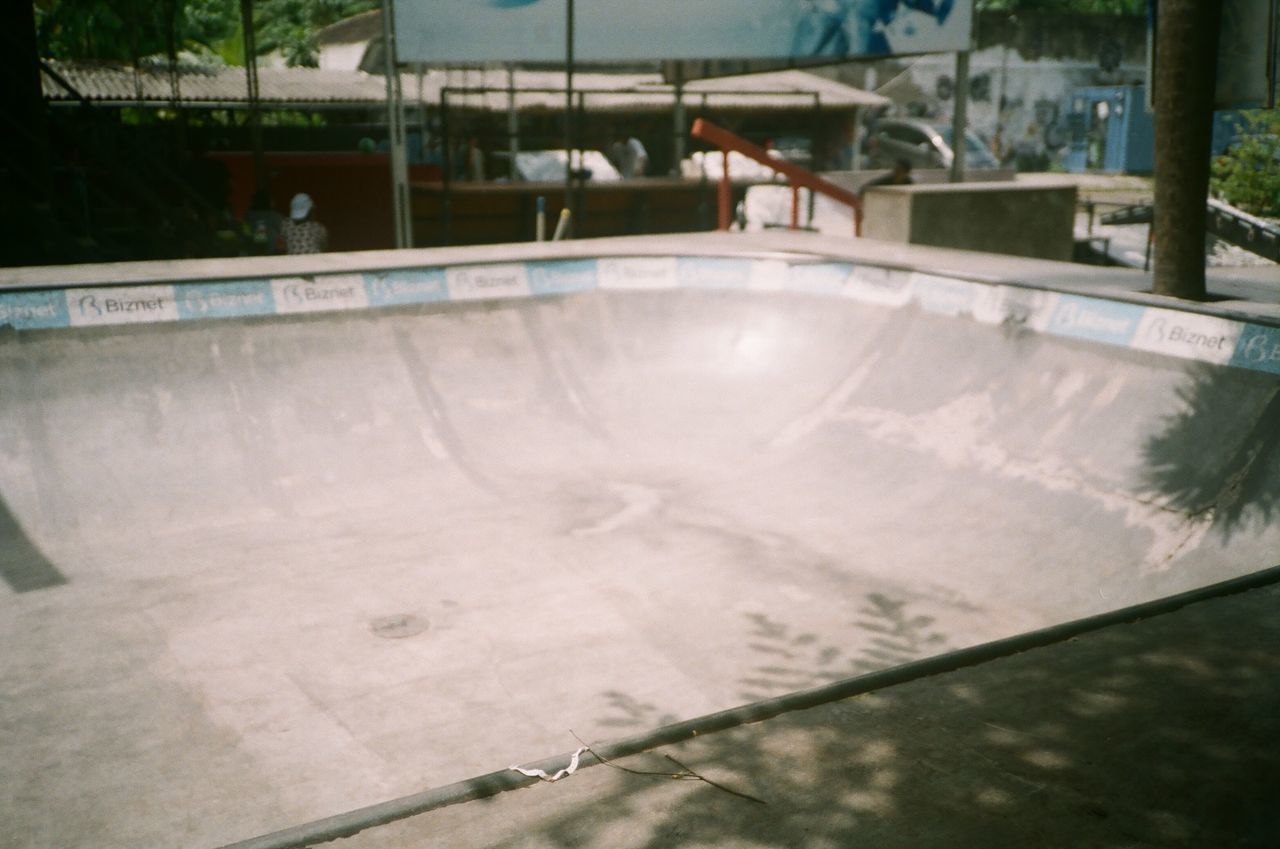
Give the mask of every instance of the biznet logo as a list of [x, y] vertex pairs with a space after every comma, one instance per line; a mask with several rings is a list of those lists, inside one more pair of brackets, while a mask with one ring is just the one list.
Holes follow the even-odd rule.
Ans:
[[287, 313], [327, 311], [364, 308], [368, 305], [362, 275], [358, 274], [336, 274], [320, 276], [309, 276], [272, 279], [274, 301], [279, 312]]
[[451, 299], [458, 300], [491, 299], [528, 296], [530, 292], [525, 266], [521, 264], [465, 266], [451, 268], [446, 271], [447, 286]]
[[144, 313], [151, 312], [158, 313], [164, 311], [166, 304], [165, 298], [160, 297], [144, 298], [136, 299], [105, 296], [88, 295], [81, 298], [79, 304], [81, 313], [98, 317], [116, 313]]
[[1136, 349], [1217, 364], [1225, 364], [1231, 359], [1244, 326], [1237, 321], [1204, 314], [1157, 308], [1148, 308], [1142, 317], [1131, 346]]
[[1138, 323], [1144, 312], [1144, 308], [1130, 304], [1091, 299], [1072, 295], [1062, 295], [1059, 300], [1048, 326], [1049, 333], [1127, 346], [1133, 337]]
[[140, 287], [84, 290], [68, 290], [66, 294], [69, 315], [72, 325], [103, 325], [165, 321], [176, 321], [179, 317], [172, 286], [149, 286]]

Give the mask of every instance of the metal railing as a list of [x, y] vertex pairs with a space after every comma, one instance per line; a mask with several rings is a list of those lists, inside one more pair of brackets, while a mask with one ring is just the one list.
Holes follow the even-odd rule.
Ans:
[[732, 192], [729, 169], [729, 152], [736, 152], [786, 177], [792, 191], [791, 214], [791, 229], [799, 229], [799, 188], [806, 188], [852, 208], [854, 217], [854, 236], [860, 236], [863, 215], [861, 201], [857, 195], [802, 167], [770, 155], [768, 151], [734, 134], [703, 119], [694, 120], [691, 135], [718, 148], [723, 152], [722, 174], [718, 191], [718, 229], [728, 230], [732, 215]]

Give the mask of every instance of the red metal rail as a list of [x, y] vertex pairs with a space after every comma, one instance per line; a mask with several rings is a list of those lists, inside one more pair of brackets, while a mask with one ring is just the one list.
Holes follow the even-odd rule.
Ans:
[[793, 191], [791, 228], [798, 227], [798, 188], [803, 187], [827, 196], [851, 207], [854, 213], [854, 234], [861, 236], [862, 205], [857, 195], [828, 181], [808, 170], [789, 162], [770, 156], [766, 150], [718, 126], [700, 118], [695, 120], [691, 132], [694, 137], [717, 147], [723, 152], [723, 171], [719, 189], [719, 229], [728, 230], [731, 213], [731, 188], [729, 176], [729, 151], [735, 151], [787, 177]]

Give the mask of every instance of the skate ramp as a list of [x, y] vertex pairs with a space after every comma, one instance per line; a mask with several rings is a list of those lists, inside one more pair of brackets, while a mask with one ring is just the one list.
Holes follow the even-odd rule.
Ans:
[[1280, 493], [1280, 333], [1264, 323], [803, 254], [572, 257], [492, 265], [479, 250], [466, 262], [339, 274], [9, 293], [0, 341], [0, 515], [5, 686], [3, 783], [18, 790], [2, 813], [23, 845], [217, 845], [565, 750], [670, 722], [1246, 574], [1280, 562], [1275, 514]]

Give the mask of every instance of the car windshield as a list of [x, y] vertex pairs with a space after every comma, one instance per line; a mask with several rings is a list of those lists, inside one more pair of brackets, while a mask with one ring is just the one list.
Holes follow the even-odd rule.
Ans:
[[[994, 168], [999, 166], [988, 147], [971, 131], [966, 131], [965, 135], [966, 143], [966, 156], [970, 166], [977, 167]], [[933, 127], [946, 144], [954, 150], [952, 142], [953, 134], [953, 128], [949, 125], [938, 125]]]

